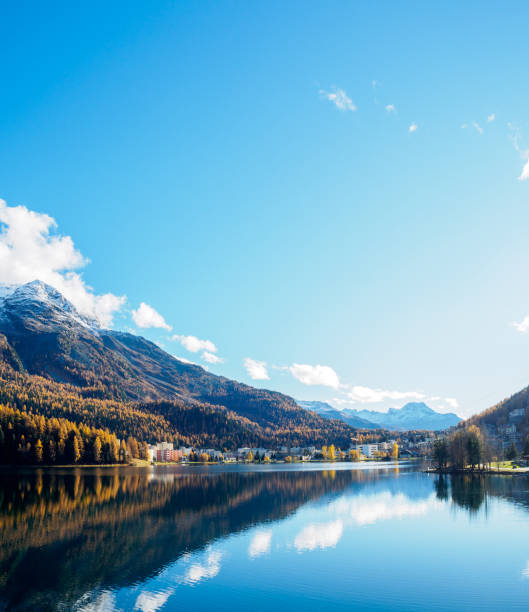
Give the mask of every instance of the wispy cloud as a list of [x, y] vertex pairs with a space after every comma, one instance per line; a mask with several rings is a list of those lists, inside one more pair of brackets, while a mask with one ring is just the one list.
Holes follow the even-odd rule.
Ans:
[[207, 351], [204, 351], [201, 356], [206, 362], [212, 364], [216, 364], [223, 363], [224, 360], [222, 358], [215, 354]]
[[216, 353], [218, 349], [212, 341], [208, 340], [202, 340], [192, 335], [180, 335], [176, 334], [171, 337], [172, 341], [177, 341], [189, 351], [194, 353], [198, 352], [202, 350], [207, 351], [211, 353]]
[[345, 393], [346, 400], [342, 400], [342, 402], [355, 403], [380, 403], [389, 400], [407, 400], [411, 399], [422, 400], [426, 398], [426, 394], [416, 391], [401, 391], [378, 389], [374, 389], [369, 387], [356, 385], [350, 388], [350, 390]]
[[344, 111], [351, 111], [353, 112], [357, 110], [357, 108], [350, 98], [343, 89], [335, 88], [330, 92], [323, 90], [319, 90], [320, 95], [324, 98], [333, 103], [339, 110]]
[[529, 316], [527, 316], [520, 322], [514, 322], [513, 325], [518, 332], [523, 333], [527, 333], [529, 330]]
[[169, 331], [173, 328], [166, 323], [164, 317], [161, 315], [153, 308], [144, 302], [142, 302], [137, 310], [132, 311], [132, 317], [136, 325], [141, 328], [162, 328]]
[[529, 149], [523, 149], [519, 143], [520, 139], [520, 135], [519, 130], [514, 124], [508, 123], [508, 127], [510, 131], [511, 135], [511, 139], [513, 143], [514, 148], [519, 154], [521, 158], [524, 163], [521, 173], [517, 179], [521, 181], [529, 180]]
[[494, 121], [496, 117], [495, 114], [496, 113], [493, 113], [487, 116], [487, 122], [490, 123]]
[[306, 385], [319, 385], [331, 387], [337, 389], [340, 385], [339, 377], [336, 373], [330, 366], [301, 364], [294, 363], [289, 368], [292, 375], [299, 381]]
[[396, 109], [395, 105], [391, 104], [389, 104], [385, 106], [385, 110], [389, 113], [396, 113]]
[[411, 133], [415, 132], [418, 128], [418, 125], [415, 123], [411, 123], [408, 129], [408, 132]]
[[[187, 364], [200, 366], [200, 364], [182, 357], [175, 355], [171, 355], [177, 360]], [[202, 366], [201, 366], [199, 367], [204, 367]]]
[[461, 126], [462, 129], [468, 129], [469, 127], [473, 127], [479, 134], [483, 134], [484, 130], [483, 129], [479, 124], [478, 122], [474, 121], [473, 120], [470, 124], [468, 123], [463, 123]]
[[253, 358], [246, 357], [243, 363], [246, 370], [250, 377], [254, 380], [269, 380], [270, 378], [268, 374], [267, 367], [267, 363], [264, 361], [260, 361], [252, 359]]

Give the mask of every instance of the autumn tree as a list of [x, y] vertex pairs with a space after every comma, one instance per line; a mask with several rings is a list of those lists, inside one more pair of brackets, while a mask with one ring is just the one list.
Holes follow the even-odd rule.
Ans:
[[140, 458], [142, 459], [149, 460], [149, 448], [147, 442], [145, 442], [145, 441], [141, 443], [140, 448]]
[[130, 436], [129, 436], [127, 440], [127, 446], [129, 455], [134, 458], [139, 458], [139, 451], [138, 444], [135, 438]]
[[34, 457], [35, 463], [39, 464], [42, 463], [43, 459], [43, 447], [42, 440], [38, 439], [33, 449], [34, 453]]
[[453, 466], [457, 468], [462, 469], [468, 464], [468, 455], [467, 436], [465, 430], [459, 430], [450, 438], [450, 459]]
[[102, 445], [101, 440], [99, 436], [96, 436], [94, 440], [93, 447], [93, 459], [94, 463], [98, 464], [101, 463], [102, 457]]
[[120, 444], [119, 451], [119, 462], [122, 463], [126, 463], [128, 458], [127, 448], [126, 444], [124, 440], [122, 440]]
[[360, 452], [356, 449], [351, 449], [349, 452], [349, 456], [350, 460], [355, 462], [360, 460]]
[[81, 451], [79, 439], [76, 435], [73, 436], [72, 445], [72, 458], [74, 463], [78, 463], [80, 461], [81, 457]]

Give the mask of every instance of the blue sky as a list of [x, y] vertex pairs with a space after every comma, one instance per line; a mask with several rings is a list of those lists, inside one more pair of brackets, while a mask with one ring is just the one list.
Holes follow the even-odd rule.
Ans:
[[0, 244], [0, 282], [22, 282], [34, 274], [64, 290], [79, 306], [160, 343], [173, 354], [208, 366], [211, 371], [306, 399], [333, 400], [338, 406], [382, 410], [421, 398], [437, 409], [467, 415], [485, 408], [529, 383], [529, 318], [528, 263], [529, 180], [522, 180], [529, 155], [529, 82], [526, 71], [528, 6], [522, 2], [419, 3], [251, 2], [69, 3], [9, 3], [2, 6], [0, 24], [4, 53], [1, 62], [0, 149], [0, 217], [4, 230]]

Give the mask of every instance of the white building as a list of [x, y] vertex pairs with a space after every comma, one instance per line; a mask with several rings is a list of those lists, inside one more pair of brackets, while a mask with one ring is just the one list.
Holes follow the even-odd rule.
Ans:
[[375, 454], [379, 452], [379, 445], [377, 444], [361, 444], [363, 445], [358, 445], [356, 446], [356, 450], [358, 451], [366, 457], [369, 458], [373, 457]]

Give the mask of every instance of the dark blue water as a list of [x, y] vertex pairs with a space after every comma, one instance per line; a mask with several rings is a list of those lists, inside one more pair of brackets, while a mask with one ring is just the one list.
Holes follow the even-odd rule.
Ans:
[[529, 609], [529, 477], [446, 477], [424, 474], [412, 466], [335, 464], [312, 466], [225, 466], [137, 469], [64, 470], [0, 473], [0, 608], [17, 610], [150, 611], [158, 610], [275, 612], [279, 611], [354, 610], [378, 611], [451, 610], [509, 611]]

